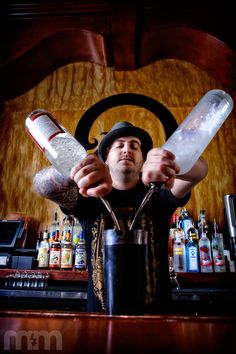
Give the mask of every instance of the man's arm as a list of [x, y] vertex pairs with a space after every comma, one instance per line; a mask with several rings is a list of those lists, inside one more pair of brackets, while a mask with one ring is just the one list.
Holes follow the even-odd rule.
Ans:
[[192, 188], [205, 178], [208, 172], [208, 165], [206, 161], [201, 157], [200, 157], [194, 165], [190, 171], [185, 174], [176, 176], [173, 187], [171, 188], [171, 192], [178, 198], [182, 198], [188, 193], [192, 190]]
[[55, 202], [64, 208], [71, 209], [75, 207], [80, 196], [81, 195], [85, 197], [91, 196], [92, 197], [102, 197], [108, 194], [112, 189], [112, 180], [107, 166], [94, 154], [90, 154], [83, 160], [73, 167], [71, 171], [70, 178], [66, 179], [52, 166], [38, 172], [35, 176], [33, 182], [33, 189], [42, 196]]
[[77, 203], [79, 195], [79, 190], [75, 182], [71, 179], [67, 179], [61, 174], [52, 166], [44, 169], [38, 172], [35, 176], [33, 180], [33, 190], [39, 194], [43, 197], [48, 199], [58, 204], [62, 207], [69, 209], [72, 209]]
[[208, 164], [201, 156], [197, 161], [190, 171], [183, 175], [178, 175], [179, 171], [179, 167], [176, 163], [174, 154], [168, 151], [161, 148], [152, 148], [148, 153], [147, 158], [143, 166], [142, 179], [144, 184], [148, 185], [152, 182], [161, 182], [166, 189], [170, 189], [174, 196], [178, 198], [182, 198], [186, 196], [192, 189], [195, 185], [201, 181], [207, 175], [208, 169]]

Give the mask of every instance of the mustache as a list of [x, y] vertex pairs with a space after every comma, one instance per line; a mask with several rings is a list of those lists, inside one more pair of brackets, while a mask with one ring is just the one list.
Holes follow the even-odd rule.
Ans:
[[130, 157], [121, 157], [120, 156], [119, 161], [123, 161], [124, 160], [125, 161], [129, 161], [134, 162], [134, 158]]

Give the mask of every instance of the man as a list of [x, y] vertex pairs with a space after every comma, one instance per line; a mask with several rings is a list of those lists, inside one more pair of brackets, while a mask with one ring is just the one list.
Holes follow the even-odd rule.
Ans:
[[100, 144], [98, 150], [99, 157], [95, 154], [90, 154], [71, 170], [71, 179], [67, 180], [52, 167], [48, 168], [37, 173], [34, 179], [34, 188], [41, 195], [59, 204], [63, 213], [77, 216], [82, 225], [85, 236], [88, 261], [88, 311], [103, 311], [105, 307], [103, 285], [103, 264], [102, 233], [104, 229], [114, 228], [114, 223], [106, 208], [99, 197], [105, 197], [109, 202], [120, 224], [125, 229], [129, 227], [139, 206], [150, 187], [150, 182], [157, 182], [163, 186], [153, 194], [138, 217], [136, 228], [143, 228], [148, 231], [148, 266], [146, 290], [146, 312], [153, 312], [168, 311], [170, 295], [168, 261], [168, 236], [170, 224], [170, 219], [176, 209], [185, 205], [189, 199], [191, 189], [206, 176], [208, 168], [206, 163], [201, 157], [189, 172], [182, 176], [178, 175], [179, 169], [175, 161], [175, 157], [171, 152], [158, 148], [153, 148], [153, 143], [149, 133], [127, 122], [119, 122], [105, 135]]

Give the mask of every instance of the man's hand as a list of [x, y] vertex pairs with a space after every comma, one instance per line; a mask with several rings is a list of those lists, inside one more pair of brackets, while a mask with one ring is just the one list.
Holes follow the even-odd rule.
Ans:
[[89, 196], [96, 197], [101, 197], [106, 195], [111, 192], [112, 188], [112, 181], [107, 165], [102, 162], [95, 154], [89, 154], [86, 158], [74, 167], [71, 171], [70, 177], [77, 185], [79, 189], [79, 193], [85, 197]]
[[179, 171], [179, 167], [175, 162], [175, 158], [174, 154], [168, 151], [161, 148], [153, 148], [148, 152], [146, 160], [143, 165], [142, 176], [142, 180], [145, 185], [150, 185], [151, 182], [160, 182], [164, 184], [165, 188], [170, 189], [173, 187], [176, 176]]

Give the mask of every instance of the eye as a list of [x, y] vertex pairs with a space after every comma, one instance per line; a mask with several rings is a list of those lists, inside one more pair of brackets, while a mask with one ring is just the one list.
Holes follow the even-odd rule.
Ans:
[[130, 148], [133, 150], [140, 150], [140, 148], [141, 148], [139, 144], [135, 142], [134, 142], [130, 144]]
[[116, 141], [113, 145], [114, 148], [123, 148], [124, 147], [124, 143], [119, 141], [117, 143]]

